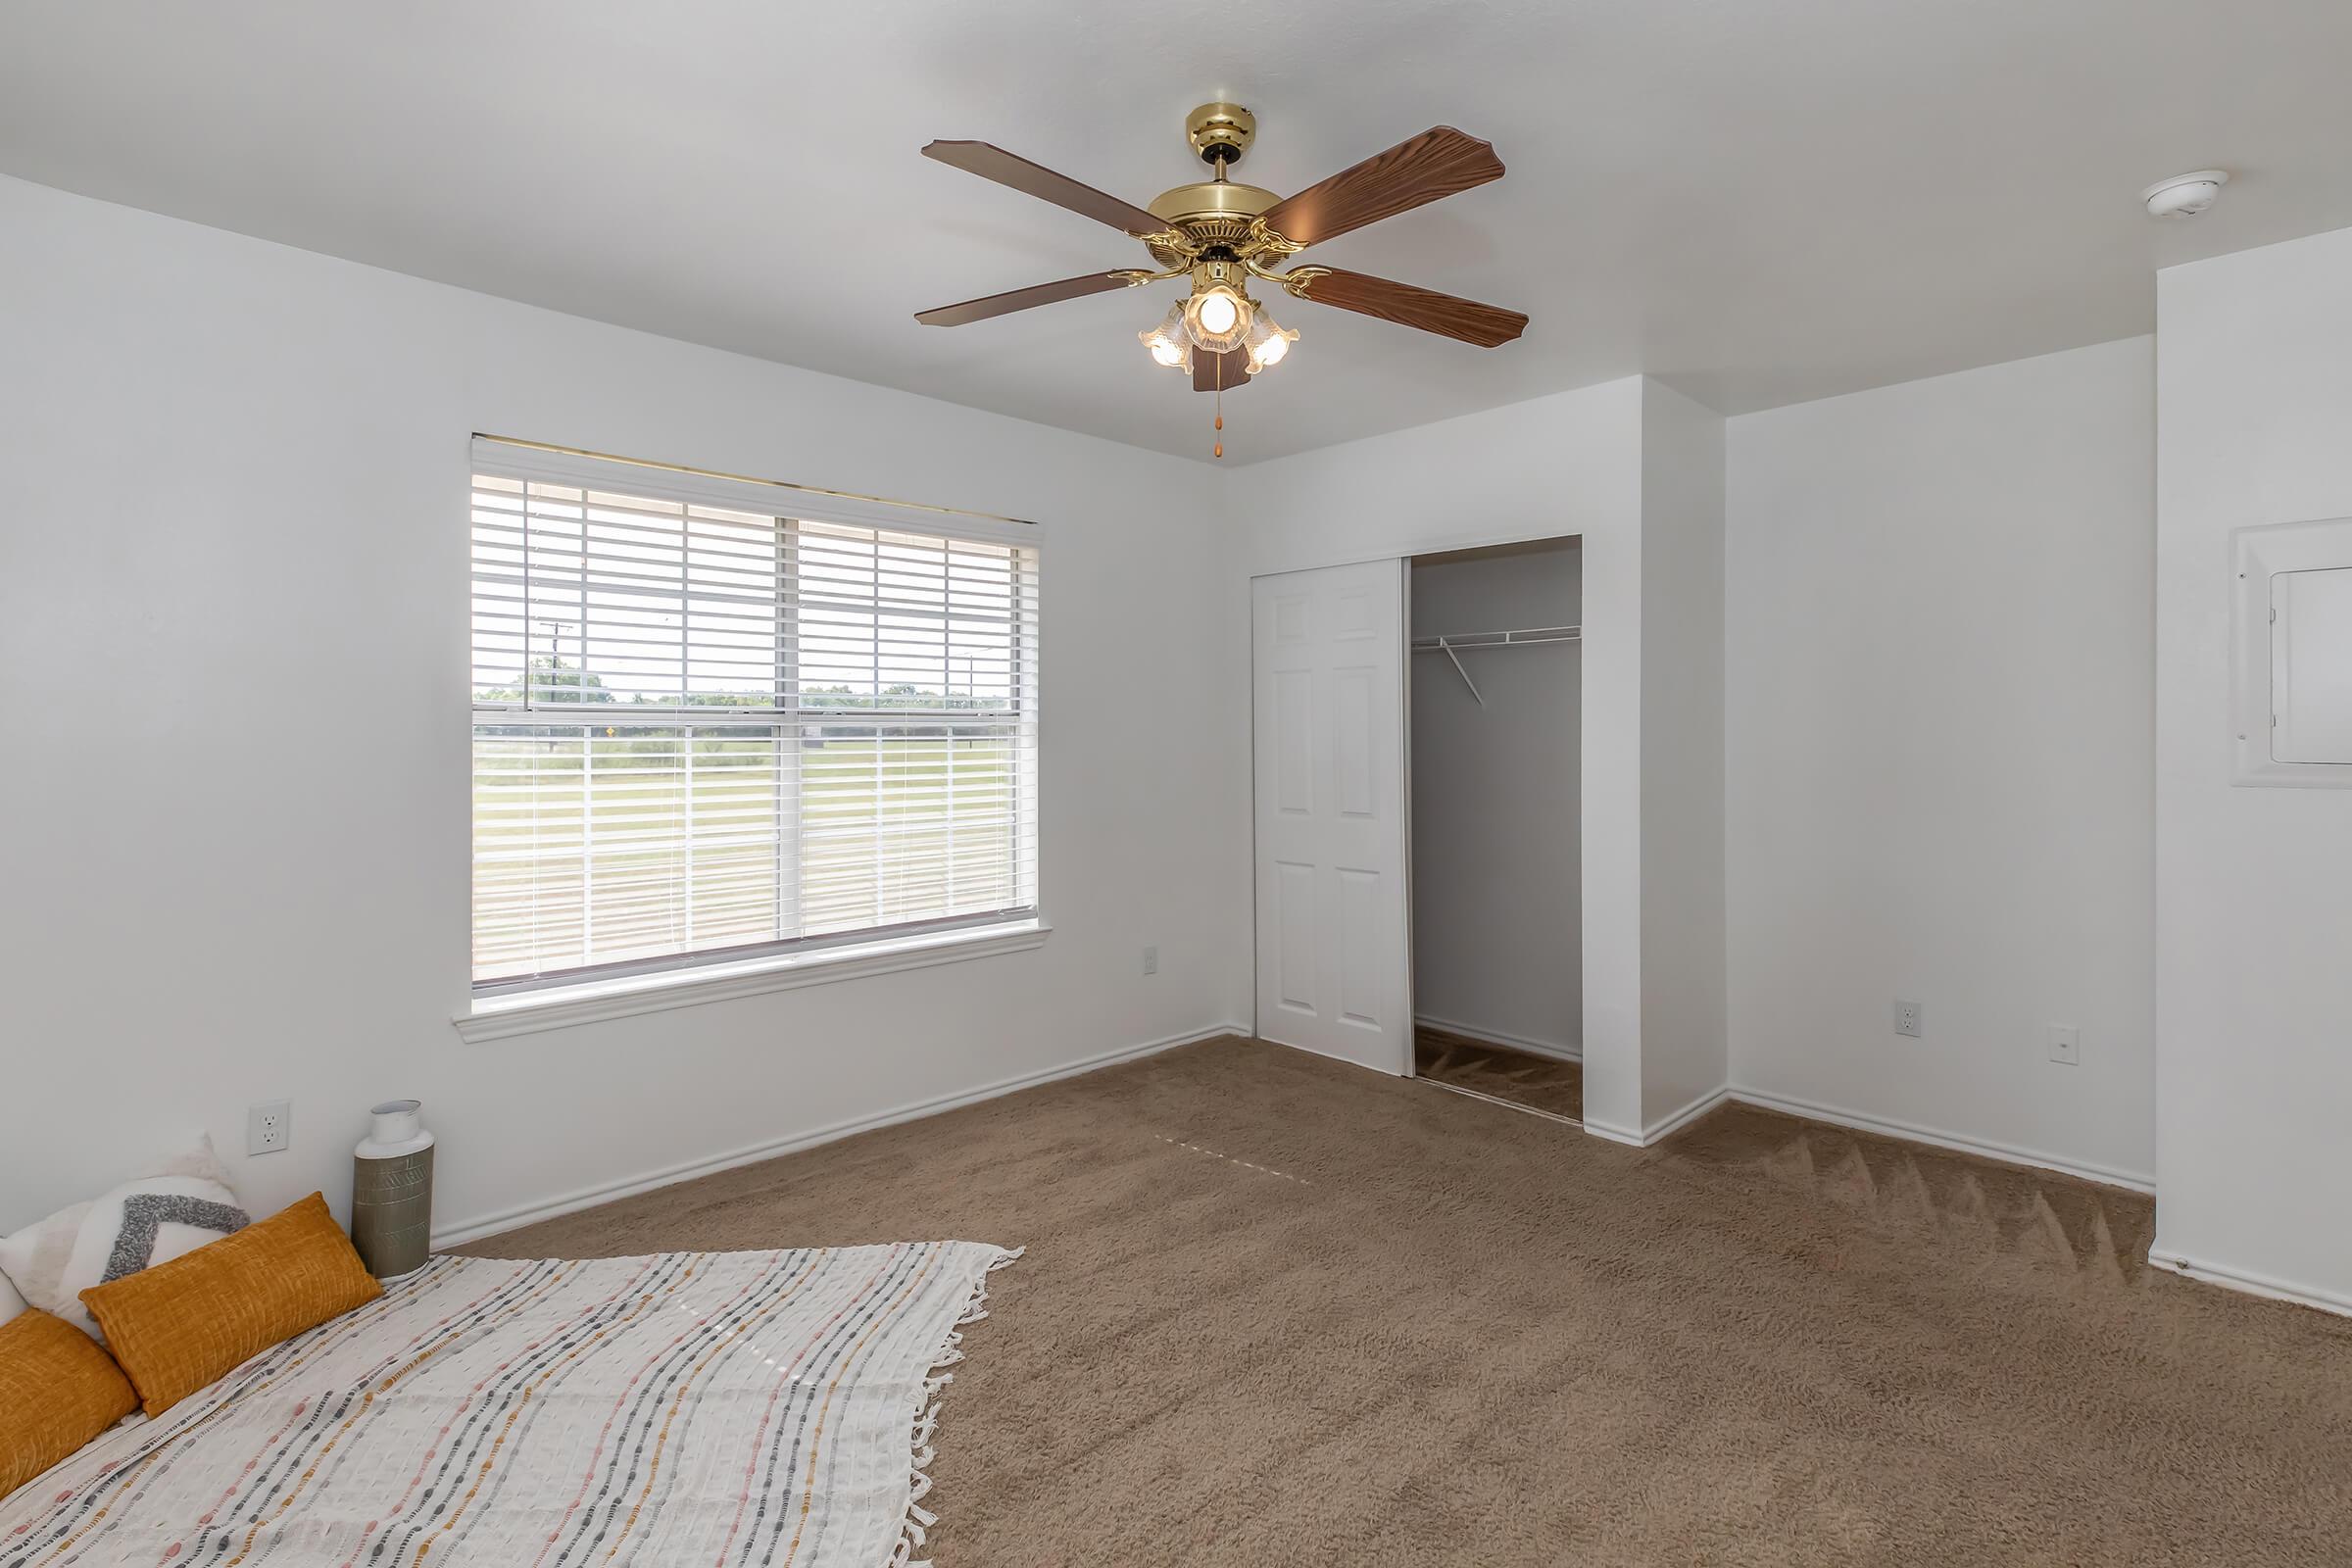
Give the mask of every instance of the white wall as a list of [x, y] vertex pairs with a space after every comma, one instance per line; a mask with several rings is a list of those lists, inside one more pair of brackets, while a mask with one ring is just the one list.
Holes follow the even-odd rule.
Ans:
[[1642, 474], [1642, 1039], [1641, 1138], [1645, 1142], [1661, 1137], [1724, 1088], [1729, 1076], [1725, 977], [1724, 806], [1725, 430], [1723, 417], [1654, 381], [1643, 381]]
[[[1740, 1088], [2139, 1183], [2153, 1170], [2151, 646], [2154, 355], [2145, 337], [1729, 420], [1727, 670], [1729, 968], [1733, 1075]], [[2045, 1027], [2055, 1021], [2082, 1029], [2082, 1065], [2050, 1063]], [[1892, 1034], [1895, 997], [1924, 1004], [1924, 1039]]]
[[[1581, 1052], [1581, 878], [1578, 817], [1581, 649], [1574, 641], [1459, 654], [1485, 701], [1482, 707], [1446, 655], [1423, 653], [1411, 657], [1414, 1004], [1418, 1016], [1476, 1034], [1575, 1055]], [[1571, 625], [1580, 617], [1581, 550], [1572, 542], [1416, 563], [1410, 575], [1413, 636]]]
[[[415, 1094], [443, 1139], [438, 1217], [444, 1230], [557, 1197], [1248, 1016], [1249, 974], [1230, 934], [1246, 924], [1247, 720], [1228, 686], [1231, 570], [1205, 543], [1219, 477], [1206, 466], [531, 309], [4, 179], [0, 181], [0, 699], [10, 764], [0, 770], [0, 974], [7, 1084], [0, 1092], [0, 1229], [100, 1188], [185, 1128], [208, 1126], [259, 1208], [318, 1189], [347, 1201], [350, 1148], [373, 1100]], [[476, 430], [1042, 519], [1046, 590], [1043, 875], [1052, 940], [1040, 951], [474, 1045], [452, 1034], [467, 992], [466, 448]], [[244, 1107], [291, 1097], [294, 1149], [244, 1162]], [[1160, 973], [1139, 974], [1144, 945], [1160, 948]]]
[[2352, 1104], [2352, 791], [2231, 787], [2228, 690], [2231, 531], [2241, 526], [2352, 514], [2352, 229], [2168, 270], [2159, 275], [2156, 830], [2159, 1254], [2244, 1284], [2273, 1287], [2352, 1308], [2352, 1164], [2346, 1157], [2345, 1117]]

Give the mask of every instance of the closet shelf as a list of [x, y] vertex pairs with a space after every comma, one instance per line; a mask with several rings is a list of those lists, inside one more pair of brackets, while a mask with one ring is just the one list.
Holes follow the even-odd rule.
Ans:
[[1458, 656], [1457, 650], [1495, 648], [1581, 641], [1581, 626], [1564, 626], [1444, 634], [1410, 639], [1410, 648], [1415, 653], [1445, 653], [1480, 706], [1487, 706]]

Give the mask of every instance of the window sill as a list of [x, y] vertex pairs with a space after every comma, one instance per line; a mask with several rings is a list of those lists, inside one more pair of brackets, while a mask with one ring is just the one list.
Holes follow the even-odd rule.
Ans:
[[579, 984], [476, 1001], [471, 1010], [451, 1020], [458, 1034], [468, 1043], [486, 1041], [610, 1019], [1030, 950], [1043, 946], [1052, 928], [1041, 919], [1030, 919], [706, 967]]

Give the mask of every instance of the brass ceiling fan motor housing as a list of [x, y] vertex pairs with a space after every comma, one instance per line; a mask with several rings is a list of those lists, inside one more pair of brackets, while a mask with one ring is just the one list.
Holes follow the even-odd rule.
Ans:
[[[1250, 233], [1251, 220], [1277, 204], [1280, 198], [1272, 191], [1224, 179], [1225, 169], [1242, 158], [1255, 137], [1255, 119], [1246, 108], [1225, 102], [1200, 105], [1187, 117], [1188, 139], [1200, 157], [1217, 169], [1218, 177], [1168, 189], [1148, 204], [1148, 210], [1172, 228], [1180, 230], [1198, 247], [1238, 246]], [[1181, 265], [1186, 259], [1176, 252], [1154, 245], [1153, 254], [1163, 268]]]

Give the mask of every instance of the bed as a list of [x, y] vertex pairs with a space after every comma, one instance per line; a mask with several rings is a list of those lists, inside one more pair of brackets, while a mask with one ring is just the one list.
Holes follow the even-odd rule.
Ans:
[[931, 1516], [922, 1505], [939, 1394], [959, 1354], [959, 1326], [981, 1317], [988, 1274], [1019, 1254], [978, 1243], [945, 1242], [762, 1252], [676, 1253], [588, 1261], [437, 1258], [373, 1301], [270, 1349], [153, 1421], [129, 1419], [0, 1502], [0, 1568], [137, 1563], [169, 1568], [409, 1568], [429, 1563], [572, 1568], [582, 1564], [906, 1566], [919, 1556]]

